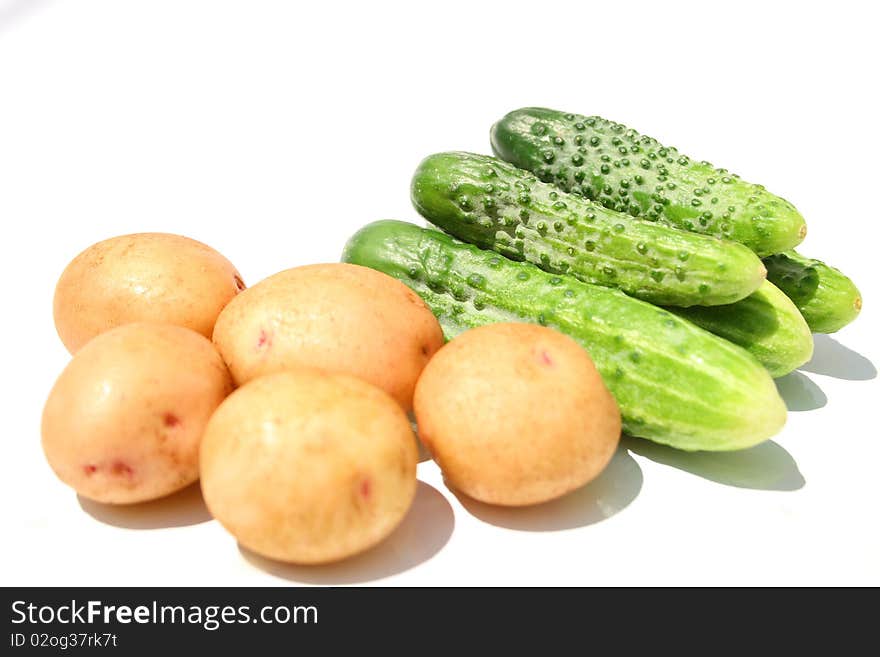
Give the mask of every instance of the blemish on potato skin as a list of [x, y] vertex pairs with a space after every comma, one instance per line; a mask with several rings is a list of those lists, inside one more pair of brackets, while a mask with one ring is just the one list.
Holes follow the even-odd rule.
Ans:
[[261, 350], [270, 348], [272, 343], [272, 338], [271, 334], [264, 329], [261, 329], [259, 335], [257, 342], [257, 349]]
[[369, 500], [371, 496], [372, 492], [372, 483], [370, 477], [365, 477], [361, 480], [359, 488], [359, 492], [361, 496], [364, 500]]
[[92, 476], [97, 470], [97, 466], [93, 464], [85, 464], [83, 467], [83, 471], [86, 476]]
[[239, 292], [245, 290], [246, 286], [243, 280], [237, 273], [234, 277], [234, 283], [236, 288]]
[[406, 293], [406, 297], [409, 302], [421, 309], [426, 307], [424, 300], [414, 292], [411, 290], [407, 289]]
[[181, 422], [180, 418], [174, 414], [170, 412], [166, 412], [163, 417], [163, 423], [165, 427], [169, 428], [173, 428], [179, 426]]
[[127, 463], [119, 460], [111, 462], [110, 469], [111, 474], [119, 476], [131, 477], [134, 472], [133, 468]]
[[553, 360], [549, 354], [546, 350], [541, 350], [540, 353], [541, 362], [551, 368], [554, 364]]

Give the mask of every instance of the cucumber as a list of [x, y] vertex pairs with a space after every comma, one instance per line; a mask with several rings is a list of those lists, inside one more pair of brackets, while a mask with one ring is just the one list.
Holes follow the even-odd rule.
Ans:
[[764, 259], [768, 272], [768, 278], [786, 294], [795, 304], [814, 333], [834, 333], [854, 320], [858, 315], [862, 306], [861, 294], [851, 279], [838, 270], [818, 260], [807, 258], [792, 250], [769, 257]]
[[625, 295], [620, 290], [587, 284], [569, 276], [549, 274], [527, 262], [517, 262], [457, 241], [441, 232], [398, 221], [378, 221], [363, 228], [348, 241], [342, 256], [343, 261], [374, 268], [404, 282], [423, 298], [437, 316], [448, 340], [470, 328], [498, 321], [522, 321], [551, 326], [574, 338], [588, 350], [605, 382], [617, 400], [627, 433], [686, 450], [723, 451], [749, 447], [777, 433], [785, 422], [786, 408], [770, 376], [750, 353], [661, 308]]
[[600, 203], [608, 208], [678, 228], [738, 241], [762, 256], [790, 249], [802, 241], [807, 232], [804, 219], [789, 202], [766, 191], [763, 186], [747, 183], [734, 174], [705, 162], [696, 161], [623, 125], [594, 116], [589, 117], [542, 108], [522, 108], [509, 113], [491, 128], [491, 144], [496, 155], [520, 167], [532, 171], [542, 180]]
[[742, 245], [708, 236], [692, 234], [632, 218], [559, 190], [536, 179], [533, 175], [493, 157], [459, 152], [433, 154], [422, 161], [414, 175], [411, 188], [413, 204], [423, 216], [457, 238], [515, 259], [528, 261], [551, 273], [568, 273], [585, 282], [620, 288], [628, 294], [657, 304], [681, 306], [727, 304], [745, 297], [759, 287], [766, 273], [760, 259]]
[[673, 308], [669, 310], [701, 327], [746, 349], [763, 365], [774, 378], [784, 376], [810, 360], [813, 350], [813, 338], [809, 327], [796, 306], [783, 292], [768, 280], [759, 289], [744, 299], [729, 305], [709, 307]]

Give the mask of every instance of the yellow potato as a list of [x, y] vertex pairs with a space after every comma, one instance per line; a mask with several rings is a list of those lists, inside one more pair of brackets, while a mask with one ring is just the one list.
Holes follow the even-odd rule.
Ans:
[[42, 420], [42, 443], [48, 462], [60, 479], [85, 497], [101, 502], [123, 504], [155, 499], [187, 486], [198, 478], [198, 446], [211, 413], [232, 390], [231, 376], [210, 340], [191, 330], [168, 324], [131, 323], [99, 335], [80, 349], [59, 377], [46, 402]]
[[425, 364], [444, 342], [439, 323], [421, 299], [402, 283], [382, 273], [358, 265], [335, 263], [304, 266], [283, 271], [264, 280], [237, 296], [223, 311], [216, 322], [213, 338], [238, 385], [266, 374], [304, 366], [356, 376], [385, 390], [407, 410], [411, 409], [415, 383]]
[[144, 233], [115, 237], [95, 244], [81, 253], [66, 267], [57, 284], [54, 301], [54, 315], [57, 332], [67, 349], [73, 353], [94, 336], [117, 326], [137, 321], [170, 323], [192, 329], [210, 339], [217, 316], [223, 308], [245, 285], [235, 268], [225, 257], [205, 244], [179, 235], [159, 233]]
[[377, 544], [397, 526], [411, 505], [416, 489], [417, 448], [411, 425], [395, 400], [379, 389], [354, 377], [302, 369], [259, 377], [236, 391], [220, 406], [208, 424], [201, 447], [201, 487], [210, 512], [246, 547], [269, 558], [304, 564], [322, 563], [342, 559]]
[[621, 418], [615, 401], [604, 385], [587, 352], [573, 340], [552, 329], [533, 325], [499, 323], [467, 331], [442, 348], [426, 367], [416, 387], [414, 406], [421, 440], [438, 463], [448, 484], [473, 498], [492, 504], [515, 506], [533, 504], [553, 499], [584, 485], [601, 473], [612, 457], [620, 438]]

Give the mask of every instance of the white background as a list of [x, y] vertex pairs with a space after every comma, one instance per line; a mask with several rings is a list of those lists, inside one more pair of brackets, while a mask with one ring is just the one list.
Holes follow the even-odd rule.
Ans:
[[[3, 227], [2, 416], [2, 584], [187, 585], [320, 583], [447, 584], [880, 584], [878, 381], [878, 188], [880, 173], [877, 86], [877, 17], [868, 3], [672, 3], [504, 2], [358, 3], [0, 0], [0, 221]], [[861, 319], [832, 338], [819, 337], [813, 362], [778, 382], [791, 410], [787, 427], [774, 441], [744, 453], [691, 456], [628, 439], [601, 480], [559, 502], [528, 510], [500, 510], [459, 500], [444, 487], [435, 464], [421, 463], [418, 501], [400, 529], [381, 547], [340, 565], [318, 568], [284, 567], [247, 554], [207, 515], [196, 486], [164, 502], [123, 510], [83, 502], [56, 480], [41, 455], [38, 423], [45, 396], [69, 357], [53, 331], [51, 302], [55, 281], [67, 262], [87, 245], [109, 236], [139, 231], [175, 231], [207, 242], [233, 260], [250, 284], [291, 265], [337, 260], [347, 235], [378, 217], [417, 220], [408, 200], [408, 180], [419, 159], [433, 151], [459, 149], [488, 152], [488, 127], [505, 112], [528, 104], [610, 117], [742, 175], [793, 201], [807, 218], [810, 234], [802, 250], [843, 268], [859, 283], [866, 303]]]

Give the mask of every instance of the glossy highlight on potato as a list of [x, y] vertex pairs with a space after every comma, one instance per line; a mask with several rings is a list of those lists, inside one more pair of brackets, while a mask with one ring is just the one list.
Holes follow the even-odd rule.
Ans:
[[236, 297], [219, 315], [212, 338], [228, 365], [237, 384], [241, 385], [259, 376], [300, 367], [309, 367], [356, 376], [385, 390], [407, 411], [411, 408], [415, 383], [425, 364], [443, 344], [443, 334], [438, 322], [424, 302], [405, 285], [385, 274], [358, 265], [331, 263], [304, 266], [286, 270], [265, 279]]
[[224, 256], [205, 244], [183, 236], [163, 233], [138, 233], [111, 238], [94, 244], [75, 257], [67, 266], [57, 283], [54, 300], [54, 315], [57, 332], [68, 351], [74, 353], [91, 338], [114, 327], [133, 322], [164, 322], [189, 328], [210, 339], [219, 312], [245, 285], [237, 270]]
[[47, 460], [59, 478], [81, 495], [98, 502], [126, 504], [161, 498], [198, 480], [198, 447], [209, 417], [232, 389], [232, 380], [219, 354], [208, 339], [189, 329], [167, 324], [131, 323], [100, 334], [80, 349], [59, 377], [46, 402], [42, 418], [42, 444]]
[[593, 480], [611, 460], [619, 440], [622, 425], [619, 410], [586, 351], [572, 339], [552, 329], [523, 323], [498, 323], [469, 330], [452, 340], [430, 361], [418, 383], [415, 395], [415, 411], [421, 439], [441, 468], [448, 484], [466, 495], [487, 503], [509, 506], [537, 504], [563, 495]]
[[245, 547], [272, 559], [303, 564], [324, 563], [343, 559], [375, 545], [394, 530], [406, 514], [415, 496], [417, 449], [411, 426], [400, 406], [381, 389], [351, 376], [301, 369], [261, 376], [242, 386], [223, 403], [210, 420], [201, 447], [201, 487], [210, 512]]

